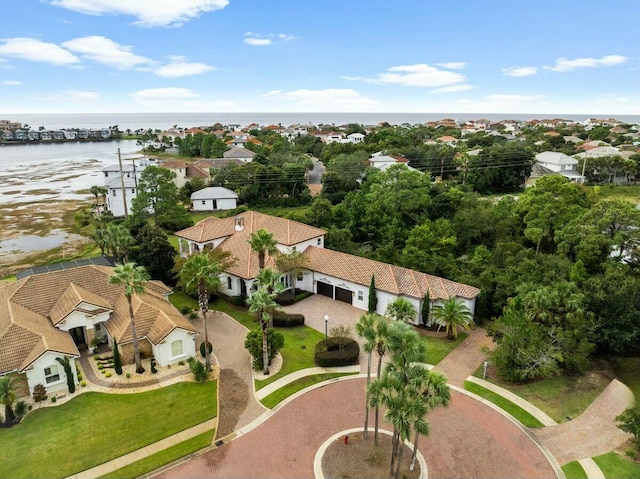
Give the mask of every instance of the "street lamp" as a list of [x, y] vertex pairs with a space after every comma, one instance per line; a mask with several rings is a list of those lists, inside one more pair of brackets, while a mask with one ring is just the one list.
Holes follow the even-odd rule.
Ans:
[[325, 314], [324, 318], [325, 324], [325, 345], [327, 345], [328, 341], [328, 336], [327, 332], [329, 316]]

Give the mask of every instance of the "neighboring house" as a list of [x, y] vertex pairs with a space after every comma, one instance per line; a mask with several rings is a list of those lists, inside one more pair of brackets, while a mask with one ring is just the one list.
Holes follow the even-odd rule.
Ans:
[[187, 170], [188, 166], [187, 163], [181, 160], [168, 160], [163, 162], [160, 166], [171, 171], [175, 174], [174, 182], [178, 188], [182, 187], [186, 184], [187, 180]]
[[40, 133], [36, 130], [30, 130], [28, 133], [28, 139], [32, 141], [35, 141], [40, 140]]
[[452, 136], [443, 136], [436, 138], [436, 142], [442, 143], [446, 144], [450, 146], [456, 146], [459, 140], [456, 138]]
[[209, 187], [196, 191], [191, 194], [192, 209], [195, 211], [210, 211], [227, 210], [236, 208], [237, 206], [238, 195], [234, 191], [221, 187]]
[[256, 154], [248, 149], [239, 147], [232, 147], [231, 149], [224, 152], [223, 154], [223, 158], [228, 159], [233, 159], [241, 161], [246, 163], [252, 161]]
[[[593, 148], [574, 155], [573, 158], [584, 160], [588, 163], [590, 159], [609, 157], [619, 157], [623, 160], [629, 160], [637, 151], [625, 151], [613, 146], [598, 146], [600, 147]], [[618, 184], [629, 181], [629, 174], [627, 170], [621, 167], [620, 170], [611, 175], [610, 182]]]
[[116, 217], [126, 216], [131, 210], [133, 198], [137, 197], [138, 189], [138, 182], [142, 172], [146, 167], [155, 163], [154, 161], [146, 158], [123, 161], [122, 172], [118, 164], [108, 165], [102, 169], [104, 177], [104, 184], [107, 189], [106, 205], [108, 210]]
[[[364, 311], [368, 308], [369, 289], [371, 277], [375, 276], [378, 301], [377, 312], [383, 314], [389, 304], [399, 297], [404, 297], [412, 303], [419, 313], [422, 309], [423, 298], [428, 294], [431, 302], [436, 304], [451, 297], [459, 298], [473, 313], [475, 306], [475, 299], [481, 291], [477, 288], [423, 273], [324, 248], [325, 230], [286, 219], [249, 211], [237, 216], [223, 219], [209, 217], [189, 228], [177, 232], [181, 257], [210, 248], [219, 248], [232, 254], [236, 262], [220, 275], [221, 283], [220, 292], [229, 296], [250, 295], [259, 272], [257, 253], [252, 250], [248, 241], [252, 232], [264, 229], [273, 234], [278, 252], [298, 251], [304, 253], [307, 263], [303, 272], [297, 274], [295, 287], [345, 302]], [[291, 274], [283, 274], [281, 280], [289, 288], [292, 281]], [[275, 268], [274, 256], [267, 256], [266, 267]]]
[[530, 175], [525, 181], [525, 188], [531, 187], [531, 186], [535, 185], [536, 181], [543, 176], [558, 175], [560, 174], [536, 162], [532, 167]]
[[[76, 385], [78, 383], [75, 361], [96, 337], [112, 347], [114, 336], [117, 340], [124, 364], [134, 362], [129, 309], [123, 287], [108, 282], [113, 269], [109, 267], [89, 265], [35, 275], [0, 286], [0, 375], [17, 373], [25, 376], [31, 394], [36, 384], [43, 384], [49, 393], [67, 389], [65, 371], [55, 358], [69, 358]], [[146, 294], [133, 296], [132, 301], [140, 352], [145, 357], [154, 356], [159, 365], [164, 366], [195, 356], [195, 338], [197, 331], [167, 300], [170, 289], [159, 281], [148, 281], [145, 286]]]
[[356, 144], [361, 143], [364, 141], [365, 135], [361, 133], [357, 132], [350, 134], [346, 137], [347, 142]]
[[577, 170], [578, 160], [560, 152], [546, 151], [535, 155], [536, 162], [552, 171], [560, 174], [571, 180], [573, 182], [584, 182], [584, 178]]
[[367, 163], [368, 166], [376, 168], [382, 171], [386, 171], [390, 166], [400, 163], [404, 165], [411, 170], [418, 171], [408, 165], [409, 161], [408, 159], [401, 156], [393, 155], [386, 155], [374, 153]]

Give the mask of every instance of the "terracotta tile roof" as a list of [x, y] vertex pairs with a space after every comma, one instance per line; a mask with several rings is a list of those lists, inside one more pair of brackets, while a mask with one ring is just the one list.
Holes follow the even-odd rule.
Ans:
[[[85, 302], [111, 311], [110, 318], [105, 324], [108, 330], [120, 331], [117, 325], [121, 325], [123, 344], [130, 340], [130, 328], [128, 306], [122, 287], [108, 282], [113, 268], [90, 265], [31, 276], [0, 287], [0, 373], [16, 370], [23, 370], [46, 351], [54, 351], [73, 356], [79, 355], [71, 335], [54, 327], [81, 303]], [[163, 297], [172, 290], [160, 282], [150, 280], [146, 285], [147, 294], [135, 302], [140, 307], [142, 321], [137, 330], [139, 338], [147, 337], [154, 345], [176, 327], [195, 332], [195, 328]], [[129, 333], [124, 332], [128, 327]]]
[[421, 298], [428, 292], [431, 300], [446, 299], [452, 296], [457, 296], [469, 299], [475, 298], [481, 291], [477, 288], [424, 273], [332, 250], [311, 246], [305, 249], [304, 255], [308, 257], [308, 268], [314, 271], [337, 277], [364, 286], [368, 286], [371, 280], [371, 276], [375, 274], [376, 288], [393, 294]]
[[[237, 262], [226, 271], [244, 279], [254, 279], [258, 273], [258, 258], [257, 253], [253, 252], [248, 241], [251, 235], [260, 229], [264, 229], [273, 234], [274, 239], [280, 244], [290, 246], [325, 235], [327, 231], [284, 218], [267, 215], [252, 211], [248, 211], [233, 217], [222, 219], [211, 217], [206, 218], [190, 228], [176, 232], [176, 236], [202, 244], [226, 237], [219, 247], [231, 253]], [[243, 218], [244, 228], [240, 231], [235, 230], [236, 218]], [[267, 266], [273, 267], [273, 258], [267, 258]]]
[[161, 167], [168, 169], [172, 169], [187, 168], [187, 166], [186, 162], [179, 160], [167, 160], [160, 164]]

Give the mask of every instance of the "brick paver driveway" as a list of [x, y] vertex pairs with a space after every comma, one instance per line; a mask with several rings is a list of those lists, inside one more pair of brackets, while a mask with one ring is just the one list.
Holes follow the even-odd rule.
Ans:
[[[158, 477], [171, 478], [313, 478], [313, 462], [316, 451], [326, 439], [337, 432], [362, 425], [365, 379], [359, 378], [334, 383], [307, 393], [286, 405], [265, 422], [245, 435], [219, 448], [164, 472]], [[526, 433], [499, 413], [462, 393], [452, 391], [452, 402], [449, 408], [437, 410], [430, 414], [431, 432], [429, 437], [422, 440], [420, 448], [427, 462], [430, 478], [547, 478], [556, 477], [553, 469], [540, 449]]]

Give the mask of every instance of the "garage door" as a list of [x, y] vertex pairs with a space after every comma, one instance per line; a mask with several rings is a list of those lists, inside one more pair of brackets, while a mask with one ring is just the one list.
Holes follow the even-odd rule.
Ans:
[[334, 287], [330, 284], [318, 281], [317, 284], [317, 294], [323, 295], [333, 299], [333, 295]]
[[352, 299], [353, 293], [349, 290], [343, 288], [337, 287], [335, 289], [335, 299], [349, 304], [351, 305], [352, 303]]

